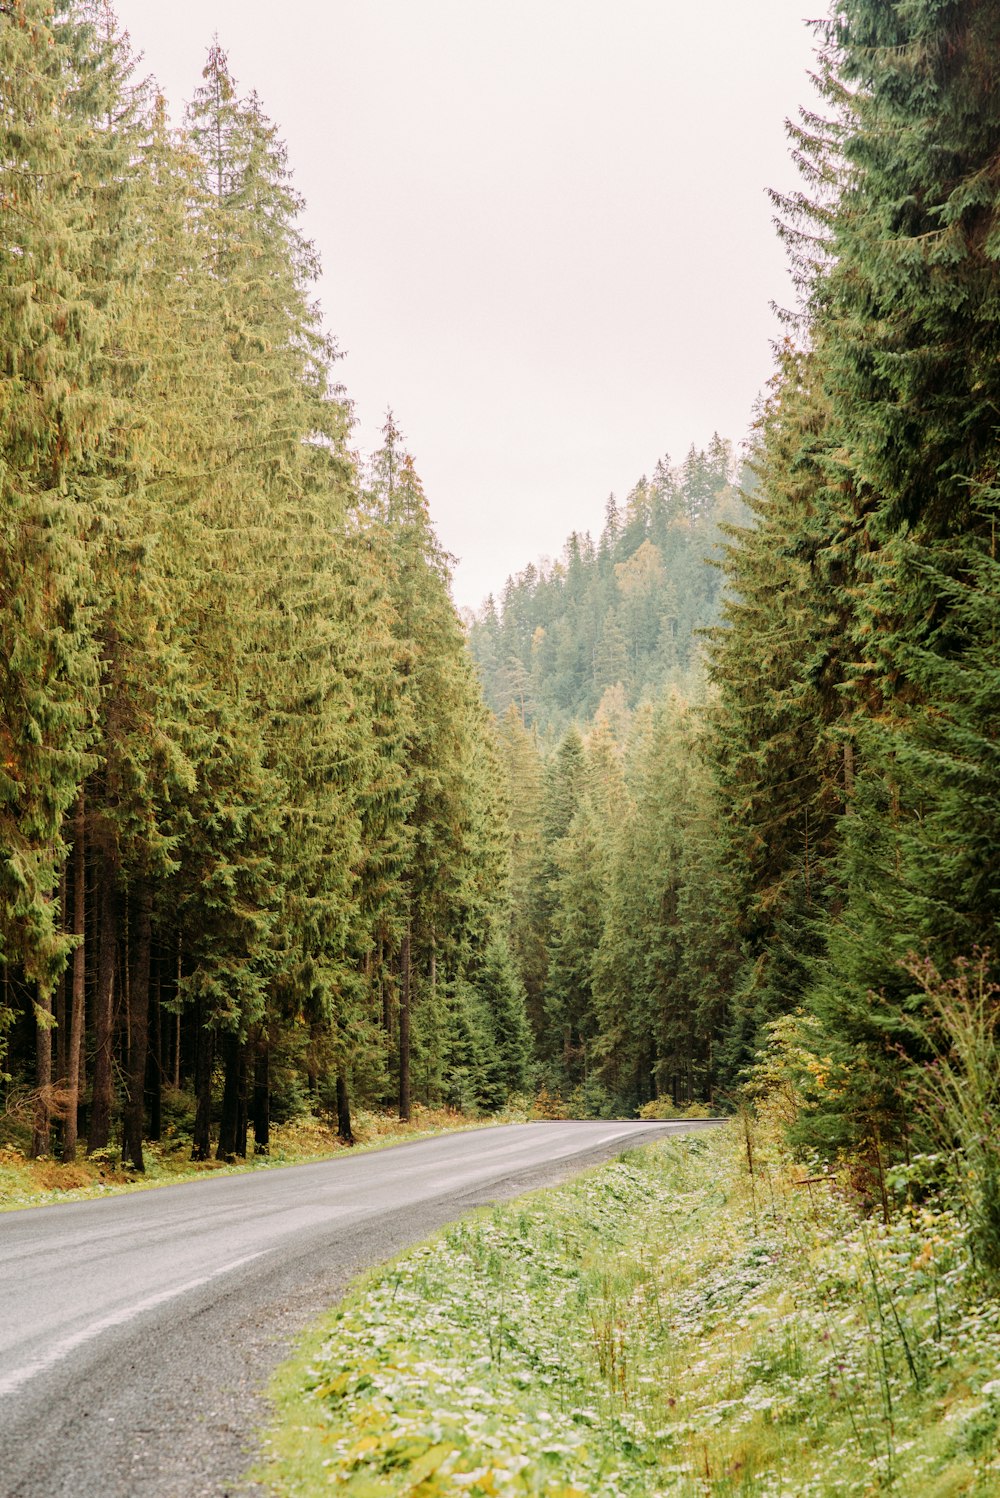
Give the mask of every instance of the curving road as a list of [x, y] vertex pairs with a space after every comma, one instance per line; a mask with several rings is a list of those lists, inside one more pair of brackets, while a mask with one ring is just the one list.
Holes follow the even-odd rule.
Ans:
[[477, 1206], [555, 1182], [639, 1143], [705, 1125], [594, 1121], [537, 1123], [467, 1131], [310, 1165], [199, 1181], [152, 1191], [0, 1215], [0, 1495], [4, 1498], [194, 1498], [249, 1491], [238, 1479], [253, 1460], [255, 1433], [267, 1416], [262, 1389], [298, 1331], [340, 1298], [353, 1277]]

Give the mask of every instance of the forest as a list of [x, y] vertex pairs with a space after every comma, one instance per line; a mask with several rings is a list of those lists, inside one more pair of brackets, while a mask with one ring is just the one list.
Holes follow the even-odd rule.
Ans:
[[298, 226], [301, 208], [282, 141], [255, 94], [241, 94], [221, 47], [214, 44], [180, 129], [169, 126], [165, 102], [141, 77], [109, 5], [16, 0], [0, 9], [2, 417], [0, 611], [0, 1030], [8, 1089], [31, 1084], [34, 1154], [117, 1148], [138, 1171], [168, 1112], [199, 1158], [267, 1151], [271, 1120], [311, 1106], [327, 1109], [349, 1139], [352, 1096], [409, 1111], [413, 1092], [460, 1109], [490, 1108], [527, 1083], [528, 1039], [506, 932], [506, 823], [498, 756], [416, 470], [390, 417], [381, 450], [363, 468], [350, 452], [351, 411], [313, 293], [318, 258]]
[[704, 696], [704, 631], [718, 623], [723, 576], [720, 564], [724, 529], [745, 518], [744, 493], [754, 485], [753, 472], [738, 462], [731, 443], [714, 434], [706, 452], [691, 446], [682, 464], [673, 467], [668, 454], [635, 484], [621, 507], [612, 493], [605, 506], [605, 522], [596, 546], [590, 534], [572, 533], [558, 562], [531, 564], [507, 581], [499, 602], [492, 596], [467, 620], [470, 646], [480, 672], [487, 703], [499, 718], [514, 704], [523, 723], [537, 730], [547, 745], [572, 723], [586, 724], [618, 698], [630, 709], [669, 686], [691, 701]]
[[[67, 1161], [115, 1141], [136, 1170], [169, 1113], [199, 1159], [267, 1151], [271, 1120], [324, 1109], [349, 1139], [352, 1103], [409, 1111], [415, 1099], [483, 1115], [518, 1099], [549, 1112], [591, 1116], [732, 1108], [764, 1088], [793, 1088], [797, 1138], [819, 1153], [854, 1152], [884, 1192], [885, 1168], [940, 1138], [942, 1076], [965, 1076], [987, 1118], [995, 1106], [1000, 697], [997, 455], [1000, 111], [994, 81], [1000, 6], [844, 0], [818, 30], [820, 104], [788, 127], [802, 186], [774, 203], [797, 291], [746, 451], [717, 436], [608, 501], [600, 539], [574, 532], [559, 560], [530, 564], [473, 615], [460, 619], [414, 461], [392, 416], [370, 461], [353, 451], [352, 409], [314, 293], [318, 267], [279, 132], [215, 44], [179, 127], [139, 69], [104, 0], [0, 0], [0, 321], [0, 632], [0, 1061], [8, 1103], [31, 1099], [31, 1150]], [[1000, 1152], [982, 1139], [977, 1212], [1000, 1263]], [[972, 1127], [947, 1113], [950, 1146]]]

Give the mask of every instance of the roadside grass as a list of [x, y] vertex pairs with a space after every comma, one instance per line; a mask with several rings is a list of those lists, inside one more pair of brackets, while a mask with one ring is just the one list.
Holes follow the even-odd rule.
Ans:
[[236, 1174], [320, 1161], [342, 1153], [367, 1151], [446, 1132], [487, 1125], [522, 1121], [526, 1114], [517, 1108], [488, 1118], [478, 1118], [444, 1109], [430, 1109], [416, 1104], [409, 1124], [402, 1123], [394, 1115], [358, 1110], [352, 1118], [356, 1144], [348, 1147], [337, 1138], [336, 1128], [313, 1116], [299, 1118], [283, 1125], [272, 1126], [269, 1153], [230, 1164], [213, 1160], [196, 1162], [189, 1158], [190, 1141], [182, 1136], [144, 1145], [144, 1173], [122, 1168], [119, 1150], [114, 1147], [66, 1165], [53, 1158], [30, 1159], [15, 1137], [0, 1143], [0, 1212], [158, 1187], [220, 1174]]
[[355, 1498], [515, 1495], [617, 1498], [897, 1494], [909, 1498], [1000, 1494], [1000, 1305], [977, 1285], [965, 1226], [941, 1204], [899, 1205], [889, 1225], [862, 1219], [845, 1184], [795, 1165], [774, 1134], [741, 1121], [632, 1153], [563, 1187], [474, 1215], [368, 1277], [280, 1369], [272, 1390], [277, 1412], [255, 1480], [286, 1498], [336, 1491]]

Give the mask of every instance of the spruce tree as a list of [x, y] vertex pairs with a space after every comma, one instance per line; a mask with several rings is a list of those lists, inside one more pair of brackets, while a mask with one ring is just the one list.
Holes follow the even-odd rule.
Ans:
[[726, 563], [729, 586], [723, 605], [724, 626], [714, 632], [710, 674], [718, 692], [709, 709], [709, 753], [713, 763], [727, 880], [735, 898], [736, 927], [745, 955], [724, 1047], [724, 1064], [732, 1079], [759, 1044], [763, 1024], [800, 1004], [812, 978], [811, 963], [823, 950], [822, 919], [832, 897], [833, 859], [840, 816], [853, 791], [855, 742], [845, 692], [845, 643], [840, 635], [850, 619], [821, 557], [832, 507], [825, 466], [830, 414], [819, 384], [820, 360], [786, 347], [770, 399], [761, 414], [754, 463], [759, 483], [749, 502], [753, 525], [729, 529]]
[[858, 1095], [843, 1099], [848, 1129], [899, 1128], [897, 1046], [912, 1044], [905, 1015], [918, 996], [898, 961], [910, 949], [929, 949], [939, 967], [974, 944], [996, 945], [993, 884], [975, 856], [992, 818], [992, 748], [978, 712], [991, 702], [994, 486], [997, 458], [997, 149], [1000, 115], [990, 60], [1000, 38], [1000, 18], [994, 5], [875, 4], [852, 0], [837, 6], [827, 33], [832, 97], [842, 113], [843, 186], [830, 221], [830, 266], [815, 297], [815, 315], [846, 502], [842, 525], [826, 548], [847, 557], [841, 592], [850, 591], [858, 752], [856, 805], [843, 842], [844, 913], [831, 930], [830, 959], [818, 982], [816, 1004], [833, 1036], [861, 1047]]

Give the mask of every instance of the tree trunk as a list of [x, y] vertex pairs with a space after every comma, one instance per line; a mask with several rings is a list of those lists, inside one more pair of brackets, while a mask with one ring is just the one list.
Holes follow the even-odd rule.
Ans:
[[[66, 971], [65, 968], [58, 981], [55, 998], [55, 1076], [58, 1082], [65, 1083], [68, 1071], [68, 1027]], [[60, 877], [59, 890], [60, 924], [62, 930], [69, 931], [69, 913], [67, 909], [68, 895], [67, 869], [64, 864]]]
[[[431, 946], [429, 980], [431, 1014], [436, 1015], [437, 973], [437, 960], [436, 937], [433, 937]], [[440, 1097], [437, 1089], [432, 1089], [432, 1068], [428, 1060], [427, 1081], [424, 1100], [428, 1107], [440, 1103]]]
[[141, 881], [135, 901], [135, 932], [132, 947], [129, 975], [129, 1004], [130, 1014], [128, 1067], [127, 1078], [128, 1092], [123, 1121], [123, 1160], [128, 1159], [136, 1171], [144, 1171], [142, 1147], [145, 1121], [145, 1090], [148, 1050], [152, 929], [152, 892], [147, 882]]
[[37, 1092], [34, 1127], [31, 1149], [31, 1158], [39, 1158], [48, 1154], [50, 1145], [52, 1074], [52, 1001], [51, 992], [43, 994], [40, 990], [34, 1005], [36, 1027], [36, 1076]]
[[378, 991], [380, 999], [382, 1021], [382, 1027], [388, 1040], [387, 1051], [391, 1050], [393, 1031], [393, 1019], [392, 986], [387, 980], [387, 967], [384, 946], [384, 942], [380, 937], [378, 952]]
[[85, 950], [86, 878], [85, 834], [85, 797], [81, 788], [74, 815], [74, 838], [72, 859], [73, 875], [73, 909], [72, 930], [77, 942], [73, 955], [66, 1083], [67, 1103], [63, 1137], [62, 1160], [67, 1163], [75, 1161], [77, 1150], [81, 1080], [81, 1062], [86, 1018], [85, 998], [86, 956]]
[[180, 934], [178, 937], [175, 998], [177, 1006], [177, 1012], [175, 1018], [175, 1033], [173, 1086], [174, 1092], [179, 1091], [181, 1080], [181, 1023], [180, 998], [182, 975], [182, 950]]
[[98, 970], [94, 1004], [94, 1029], [95, 1045], [90, 1122], [88, 1133], [88, 1154], [107, 1146], [110, 1138], [112, 1102], [113, 1005], [119, 917], [116, 861], [105, 851], [100, 864], [99, 932]]
[[235, 1151], [238, 1158], [247, 1159], [248, 1121], [248, 1073], [252, 1055], [251, 1042], [244, 1041], [239, 1044], [237, 1088], [237, 1118]]
[[210, 1139], [215, 1032], [203, 1024], [202, 1005], [199, 1000], [195, 1012], [196, 1040], [195, 1081], [197, 1101], [196, 1113], [192, 1145], [192, 1160], [201, 1161], [210, 1159]]
[[162, 1136], [162, 1100], [163, 1044], [161, 998], [162, 974], [162, 958], [155, 964], [155, 981], [150, 993], [150, 1052], [147, 1066], [146, 1095], [149, 1112], [149, 1139], [159, 1141]]
[[237, 1144], [239, 1100], [239, 1079], [240, 1061], [243, 1049], [239, 1039], [234, 1033], [227, 1033], [223, 1042], [224, 1071], [224, 1085], [220, 1123], [216, 1154], [216, 1160], [230, 1162], [236, 1158]]
[[254, 1153], [264, 1156], [269, 1153], [270, 1132], [269, 1045], [265, 1036], [259, 1044], [255, 1060], [253, 1099], [253, 1125], [255, 1140]]
[[86, 1097], [88, 1084], [87, 1079], [87, 1039], [86, 1000], [81, 1018], [78, 1066], [79, 1074], [78, 1078], [76, 1118], [77, 1122], [77, 1139], [86, 1135], [89, 1113]]
[[399, 1116], [401, 1121], [409, 1121], [411, 1115], [410, 1074], [411, 940], [409, 926], [403, 940], [400, 957], [399, 1045]]
[[346, 1070], [342, 1067], [337, 1071], [336, 1086], [337, 1112], [338, 1118], [338, 1138], [343, 1142], [352, 1146], [355, 1142], [352, 1129], [349, 1094]]

